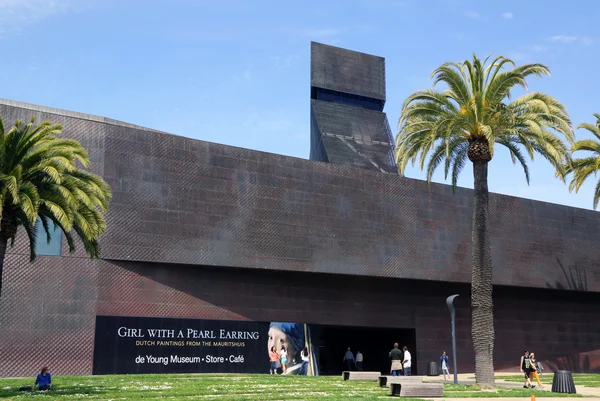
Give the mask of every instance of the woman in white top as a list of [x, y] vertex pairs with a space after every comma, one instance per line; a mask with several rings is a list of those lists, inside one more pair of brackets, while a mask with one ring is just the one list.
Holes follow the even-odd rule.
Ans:
[[280, 356], [280, 362], [282, 369], [283, 374], [286, 374], [286, 370], [287, 358], [288, 354], [286, 349], [285, 346], [283, 346], [281, 347]]
[[307, 348], [306, 349], [305, 347], [301, 353], [301, 357], [302, 363], [299, 375], [303, 375], [307, 376], [308, 374], [309, 356], [309, 352]]

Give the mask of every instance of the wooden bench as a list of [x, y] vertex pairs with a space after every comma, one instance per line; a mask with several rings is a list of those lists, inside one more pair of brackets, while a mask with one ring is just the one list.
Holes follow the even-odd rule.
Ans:
[[378, 383], [380, 387], [389, 387], [390, 383], [413, 383], [417, 384], [418, 383], [422, 383], [423, 378], [420, 376], [399, 376], [383, 375], [378, 378]]
[[351, 381], [378, 381], [378, 379], [382, 374], [379, 372], [345, 371], [342, 374], [342, 376], [344, 381], [350, 380]]
[[443, 397], [444, 391], [444, 384], [442, 383], [403, 383], [390, 383], [390, 395], [394, 396], [418, 398]]

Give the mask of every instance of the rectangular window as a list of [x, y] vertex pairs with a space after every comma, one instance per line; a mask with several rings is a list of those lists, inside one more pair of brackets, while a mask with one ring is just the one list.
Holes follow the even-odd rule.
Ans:
[[51, 239], [49, 243], [47, 241], [47, 237], [41, 220], [38, 216], [36, 223], [37, 240], [36, 247], [36, 253], [39, 257], [40, 255], [55, 256], [61, 256], [62, 238], [62, 233], [59, 227], [55, 226], [51, 220], [49, 223], [49, 227], [51, 235]]
[[379, 99], [375, 99], [353, 94], [344, 93], [326, 89], [313, 87], [312, 89], [311, 98], [318, 100], [335, 103], [378, 111], [383, 111], [385, 101]]

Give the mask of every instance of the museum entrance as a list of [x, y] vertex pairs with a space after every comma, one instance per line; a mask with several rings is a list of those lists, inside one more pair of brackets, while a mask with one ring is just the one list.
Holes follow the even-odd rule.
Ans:
[[334, 326], [311, 325], [311, 333], [313, 345], [318, 351], [317, 357], [320, 375], [340, 375], [345, 368], [343, 364], [343, 357], [349, 346], [355, 356], [358, 350], [364, 355], [363, 371], [378, 371], [384, 374], [389, 374], [390, 368], [389, 351], [393, 348], [393, 344], [397, 342], [400, 347], [407, 346], [412, 355], [412, 373], [416, 376], [416, 338], [415, 329], [378, 328], [368, 327]]

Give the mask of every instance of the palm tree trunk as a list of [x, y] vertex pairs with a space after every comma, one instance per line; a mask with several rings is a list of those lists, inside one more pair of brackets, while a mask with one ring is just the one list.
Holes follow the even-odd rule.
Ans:
[[493, 363], [494, 331], [492, 289], [492, 269], [491, 248], [488, 227], [488, 210], [489, 196], [487, 179], [488, 171], [488, 161], [479, 160], [473, 162], [474, 182], [474, 194], [472, 232], [472, 272], [471, 295], [472, 317], [472, 338], [475, 355], [475, 363], [476, 383], [485, 386], [495, 386]]
[[8, 238], [4, 238], [6, 237], [0, 235], [0, 298], [1, 298], [3, 271], [3, 266], [4, 268], [6, 250], [8, 245]]

